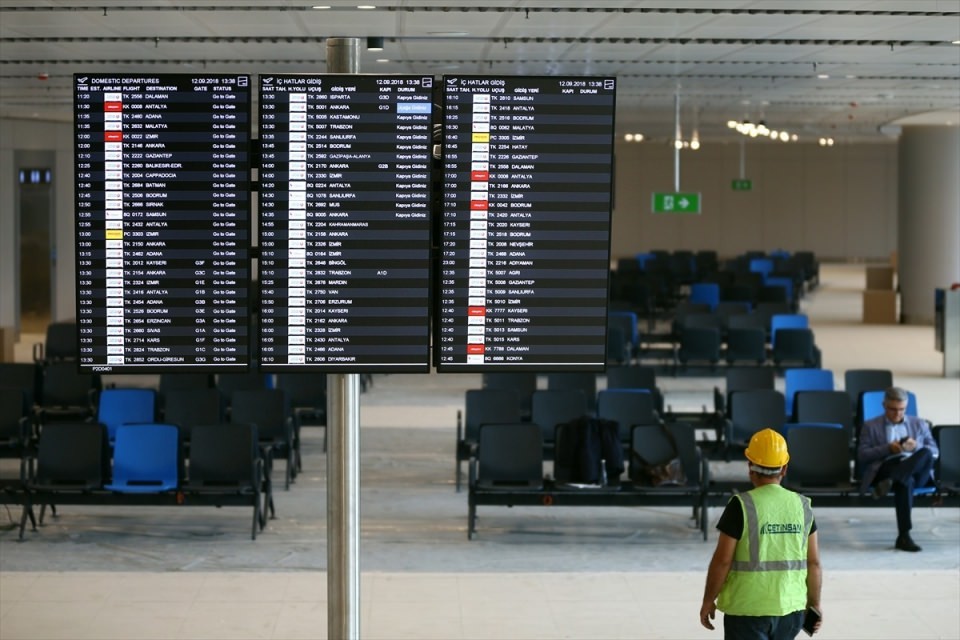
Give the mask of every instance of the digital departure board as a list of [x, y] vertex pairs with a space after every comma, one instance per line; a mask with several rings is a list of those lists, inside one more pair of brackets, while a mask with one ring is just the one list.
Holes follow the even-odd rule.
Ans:
[[260, 137], [262, 153], [259, 199], [260, 358], [263, 370], [392, 371], [427, 371], [429, 367], [430, 269], [430, 193], [433, 77], [415, 76], [329, 75], [260, 75]]
[[249, 365], [248, 311], [250, 220], [250, 75], [96, 75], [74, 75], [75, 180], [77, 255], [77, 314], [81, 370], [108, 372], [159, 372], [178, 368], [243, 369]]
[[602, 370], [605, 365], [611, 205], [611, 183], [616, 79], [603, 77], [444, 76], [443, 81], [443, 197], [437, 364], [440, 371], [478, 371], [491, 369], [534, 368], [543, 371]]

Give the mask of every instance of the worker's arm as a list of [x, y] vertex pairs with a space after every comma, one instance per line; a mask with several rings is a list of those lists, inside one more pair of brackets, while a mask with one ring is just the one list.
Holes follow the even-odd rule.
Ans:
[[816, 608], [821, 613], [821, 620], [816, 623], [814, 630], [819, 630], [822, 623], [822, 615], [823, 611], [820, 601], [821, 595], [822, 573], [818, 544], [817, 532], [815, 531], [808, 538], [807, 567], [806, 588], [807, 586], [807, 606]]
[[731, 568], [737, 542], [735, 538], [721, 532], [718, 539], [717, 545], [709, 566], [700, 613], [700, 623], [708, 629], [714, 630], [712, 622], [716, 613], [716, 600]]

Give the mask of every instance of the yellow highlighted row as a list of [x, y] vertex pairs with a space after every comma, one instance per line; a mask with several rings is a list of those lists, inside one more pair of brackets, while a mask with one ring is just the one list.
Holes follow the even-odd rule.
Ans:
[[484, 143], [489, 142], [489, 133], [472, 133], [472, 142], [477, 143]]
[[106, 235], [106, 239], [123, 239], [123, 231], [120, 229], [109, 229], [105, 231]]

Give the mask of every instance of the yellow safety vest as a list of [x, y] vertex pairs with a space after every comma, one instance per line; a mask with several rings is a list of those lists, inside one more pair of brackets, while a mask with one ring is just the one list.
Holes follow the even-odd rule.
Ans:
[[718, 608], [727, 614], [746, 616], [782, 616], [806, 608], [806, 584], [808, 539], [814, 518], [809, 499], [786, 489], [777, 484], [768, 484], [736, 496], [741, 502], [744, 521], [743, 533], [736, 546], [732, 567], [720, 592], [717, 603]]

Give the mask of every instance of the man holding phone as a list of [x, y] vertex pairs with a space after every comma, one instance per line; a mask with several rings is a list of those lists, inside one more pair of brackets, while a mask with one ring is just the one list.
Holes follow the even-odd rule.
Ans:
[[718, 522], [719, 538], [708, 571], [700, 614], [701, 625], [712, 630], [717, 609], [724, 611], [724, 638], [736, 640], [793, 640], [802, 628], [811, 634], [820, 628], [820, 597], [822, 580], [816, 526], [809, 499], [781, 486], [789, 458], [786, 440], [777, 432], [768, 428], [754, 434], [745, 452], [749, 465], [749, 476], [754, 489], [732, 497]]
[[866, 493], [873, 485], [873, 496], [878, 499], [886, 495], [892, 488], [894, 492], [898, 534], [895, 544], [896, 549], [911, 552], [919, 552], [922, 548], [911, 539], [913, 494], [914, 488], [925, 486], [930, 478], [934, 463], [940, 453], [927, 422], [917, 417], [905, 415], [909, 394], [903, 388], [891, 387], [885, 391], [883, 404], [884, 414], [865, 421], [861, 429], [858, 448], [858, 458], [861, 465], [865, 465], [860, 490]]

